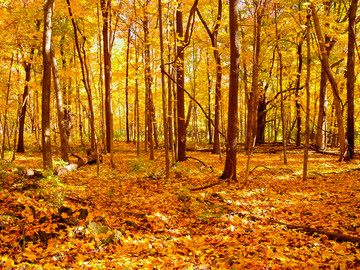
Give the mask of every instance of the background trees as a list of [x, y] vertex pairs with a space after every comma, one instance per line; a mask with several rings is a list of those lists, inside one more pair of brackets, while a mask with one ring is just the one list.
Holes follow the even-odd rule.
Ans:
[[[238, 1], [234, 9], [238, 10], [240, 62], [235, 65], [239, 68], [239, 95], [235, 98], [225, 89], [231, 79], [229, 4], [218, 0], [196, 1], [183, 1], [181, 5], [173, 1], [162, 1], [163, 42], [164, 50], [161, 54], [158, 33], [158, 3], [151, 1], [125, 1], [120, 4], [104, 0], [86, 3], [79, 0], [59, 1], [53, 13], [52, 37], [58, 63], [58, 71], [63, 101], [64, 120], [55, 121], [57, 114], [54, 91], [47, 81], [49, 69], [45, 67], [43, 80], [42, 71], [47, 64], [41, 60], [42, 33], [47, 31], [43, 20], [42, 1], [34, 0], [23, 3], [8, 0], [2, 3], [1, 16], [2, 35], [0, 45], [2, 49], [0, 79], [0, 130], [3, 150], [12, 150], [15, 130], [19, 130], [17, 148], [20, 152], [26, 150], [27, 145], [39, 145], [47, 154], [51, 142], [57, 146], [62, 122], [70, 145], [90, 143], [94, 150], [98, 142], [110, 152], [112, 139], [134, 141], [139, 138], [142, 149], [154, 151], [151, 158], [156, 157], [156, 138], [163, 145], [164, 132], [163, 123], [156, 116], [162, 112], [161, 63], [162, 58], [167, 82], [165, 99], [168, 103], [169, 149], [177, 149], [177, 160], [187, 159], [186, 147], [192, 147], [199, 142], [213, 142], [213, 152], [218, 153], [225, 148], [226, 141], [217, 131], [225, 134], [229, 123], [239, 125], [239, 142], [251, 148], [256, 137], [256, 143], [283, 142], [287, 145], [295, 143], [300, 148], [304, 143], [304, 127], [306, 96], [302, 62], [308, 57], [303, 54], [302, 46], [305, 42], [306, 19], [309, 3], [301, 0], [283, 1]], [[311, 5], [319, 17], [311, 34], [310, 116], [309, 141], [322, 151], [328, 146], [339, 146], [344, 159], [348, 150], [351, 157], [358, 141], [356, 110], [359, 105], [356, 99], [357, 94], [356, 35], [357, 1], [352, 0], [351, 5], [338, 0]], [[39, 139], [41, 132], [51, 131], [41, 143]], [[327, 79], [332, 87], [336, 86], [338, 91], [327, 91]], [[43, 157], [48, 167], [52, 158], [48, 155]], [[106, 140], [103, 135], [103, 115], [105, 120]], [[206, 116], [193, 100], [206, 109]], [[44, 96], [39, 95], [41, 87], [45, 87], [43, 92]], [[233, 112], [235, 104], [238, 104], [238, 112]], [[345, 115], [347, 123], [341, 127]], [[346, 145], [344, 129], [349, 144]], [[154, 141], [154, 147], [148, 147]]]

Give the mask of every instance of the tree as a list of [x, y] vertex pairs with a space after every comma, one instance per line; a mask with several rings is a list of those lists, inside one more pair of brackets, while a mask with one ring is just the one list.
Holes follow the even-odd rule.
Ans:
[[348, 43], [347, 66], [347, 73], [346, 71], [347, 79], [347, 100], [348, 104], [347, 121], [347, 132], [348, 150], [351, 159], [354, 155], [355, 144], [354, 137], [355, 133], [354, 122], [354, 95], [355, 73], [355, 46], [356, 38], [355, 34], [356, 26], [355, 28], [356, 22], [357, 0], [352, 0], [349, 10], [349, 15], [348, 38]]
[[306, 26], [307, 26], [306, 30], [307, 58], [306, 80], [305, 84], [306, 92], [306, 111], [305, 132], [305, 147], [304, 151], [303, 170], [303, 181], [307, 181], [308, 161], [308, 155], [310, 136], [309, 132], [310, 116], [310, 71], [311, 65], [310, 44], [310, 24], [311, 14], [309, 9], [308, 13]]
[[323, 38], [320, 26], [319, 19], [315, 7], [312, 2], [310, 5], [312, 12], [313, 19], [315, 27], [316, 33], [319, 43], [321, 55], [321, 63], [324, 68], [331, 85], [333, 92], [335, 109], [338, 128], [338, 132], [340, 148], [340, 161], [348, 160], [348, 153], [346, 148], [344, 128], [342, 115], [341, 102], [339, 94], [338, 86], [333, 76], [331, 71], [327, 53], [326, 52], [325, 44]]
[[236, 180], [236, 154], [237, 150], [238, 128], [238, 98], [239, 76], [240, 54], [240, 46], [238, 26], [239, 10], [239, 0], [234, 0], [229, 2], [229, 22], [230, 44], [230, 76], [229, 85], [228, 108], [228, 115], [227, 138], [227, 146], [226, 159], [224, 171], [220, 178], [223, 179], [231, 179]]
[[42, 142], [43, 162], [43, 166], [47, 168], [52, 168], [51, 146], [50, 125], [50, 108], [51, 86], [51, 70], [52, 65], [51, 58], [51, 50], [52, 28], [52, 18], [55, 4], [55, 0], [48, 0], [45, 6], [44, 13], [44, 21], [43, 44], [43, 77], [42, 100]]
[[221, 63], [221, 59], [218, 46], [218, 34], [220, 26], [222, 15], [222, 0], [218, 0], [218, 8], [216, 21], [214, 25], [214, 29], [211, 31], [197, 7], [197, 13], [210, 39], [213, 50], [214, 57], [216, 64], [216, 72], [215, 95], [215, 104], [214, 139], [214, 144], [213, 148], [212, 153], [216, 154], [220, 154], [220, 136], [219, 132], [220, 124], [220, 112], [221, 90], [222, 70]]
[[52, 40], [51, 42], [50, 50], [51, 56], [51, 62], [54, 81], [55, 94], [58, 119], [58, 123], [60, 136], [61, 150], [61, 155], [62, 159], [66, 162], [69, 162], [68, 153], [68, 143], [64, 118], [63, 101], [60, 83], [56, 59], [54, 46]]
[[111, 58], [113, 41], [111, 33], [111, 29], [109, 32], [111, 21], [109, 23], [109, 18], [111, 10], [111, 0], [101, 0], [101, 9], [103, 17], [103, 41], [104, 63], [105, 101], [105, 112], [106, 134], [106, 140], [107, 152], [111, 154], [111, 159], [110, 157], [112, 167], [115, 168], [115, 164], [113, 158], [113, 121], [112, 102], [111, 79], [111, 71], [112, 67]]
[[[165, 154], [166, 174], [166, 178], [170, 178], [170, 169], [169, 148], [169, 138], [168, 125], [167, 110], [165, 82], [165, 76], [163, 71], [161, 74], [162, 97], [163, 118], [164, 134], [164, 142]], [[163, 34], [162, 12], [162, 7], [161, 0], [158, 0], [159, 24], [160, 47], [161, 61], [161, 68], [162, 72], [165, 68], [164, 63], [164, 55]]]
[[195, 13], [198, 2], [198, 0], [195, 1], [190, 11], [186, 28], [185, 33], [183, 27], [183, 14], [182, 9], [183, 7], [182, 2], [183, 1], [179, 2], [176, 12], [176, 32], [178, 40], [177, 41], [177, 49], [176, 53], [177, 57], [176, 67], [177, 99], [177, 114], [178, 146], [178, 161], [182, 161], [186, 160], [186, 145], [185, 106], [185, 97], [184, 89], [185, 85], [184, 70], [184, 50], [186, 46], [188, 46], [190, 39], [190, 30], [193, 20], [195, 20]]

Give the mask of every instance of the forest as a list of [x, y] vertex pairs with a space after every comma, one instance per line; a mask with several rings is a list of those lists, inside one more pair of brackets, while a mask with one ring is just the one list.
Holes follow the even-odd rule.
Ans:
[[360, 214], [359, 105], [359, 54], [357, 30], [359, 21], [357, 0], [202, 0], [126, 0], [0, 0], [0, 62], [0, 269], [7, 269], [350, 269], [360, 269]]

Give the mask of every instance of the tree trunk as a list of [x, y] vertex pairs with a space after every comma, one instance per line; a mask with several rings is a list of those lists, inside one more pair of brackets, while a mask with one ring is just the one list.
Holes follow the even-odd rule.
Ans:
[[297, 47], [298, 63], [296, 79], [296, 90], [295, 94], [296, 100], [295, 98], [296, 116], [296, 124], [297, 128], [296, 137], [296, 145], [298, 148], [301, 144], [301, 113], [300, 95], [299, 96], [300, 88], [301, 76], [303, 61], [302, 55], [302, 51], [303, 39], [301, 38]]
[[230, 72], [228, 110], [228, 117], [227, 140], [227, 149], [225, 166], [223, 174], [219, 177], [222, 179], [231, 179], [236, 180], [236, 156], [237, 150], [238, 128], [238, 98], [239, 76], [240, 52], [240, 47], [238, 26], [239, 10], [239, 0], [230, 1], [229, 8], [229, 20], [230, 42]]
[[219, 131], [220, 125], [220, 111], [221, 91], [222, 69], [221, 63], [221, 59], [218, 48], [218, 34], [220, 26], [222, 15], [222, 0], [218, 0], [218, 9], [216, 21], [213, 31], [210, 30], [198, 9], [197, 10], [200, 19], [206, 30], [211, 41], [212, 47], [213, 49], [214, 59], [216, 63], [216, 73], [215, 96], [215, 109], [214, 130], [214, 143], [212, 153], [215, 154], [220, 154], [220, 135]]
[[319, 21], [315, 7], [312, 2], [310, 5], [314, 22], [317, 37], [319, 41], [319, 44], [322, 57], [321, 61], [323, 66], [325, 70], [333, 90], [334, 102], [338, 127], [338, 131], [340, 147], [340, 156], [339, 161], [343, 161], [348, 159], [348, 155], [346, 146], [345, 141], [345, 135], [342, 115], [341, 104], [338, 87], [334, 77], [333, 76], [331, 71], [329, 62], [328, 57], [326, 51], [325, 44], [323, 39]]
[[308, 161], [308, 154], [310, 138], [309, 134], [310, 114], [310, 72], [311, 64], [310, 43], [310, 22], [311, 16], [310, 12], [308, 12], [307, 19], [306, 39], [307, 47], [307, 69], [305, 86], [306, 88], [306, 111], [305, 132], [305, 147], [304, 151], [303, 170], [303, 181], [307, 181]]
[[[170, 178], [170, 169], [169, 148], [169, 137], [168, 128], [167, 107], [167, 100], [165, 84], [165, 79], [164, 74], [162, 71], [161, 73], [162, 98], [163, 119], [164, 133], [165, 158], [166, 170], [165, 169], [166, 174], [166, 178]], [[160, 47], [161, 59], [161, 70], [164, 70], [165, 66], [164, 65], [164, 56], [163, 35], [162, 13], [162, 1], [158, 0], [159, 24]]]
[[32, 46], [30, 54], [30, 62], [24, 61], [25, 79], [25, 83], [22, 102], [21, 107], [21, 109], [19, 121], [19, 134], [18, 140], [17, 149], [16, 151], [20, 153], [24, 153], [25, 152], [24, 145], [24, 132], [25, 120], [27, 105], [28, 100], [29, 96], [29, 85], [31, 78], [31, 71], [32, 61], [35, 49]]
[[51, 46], [50, 50], [51, 56], [51, 60], [53, 76], [55, 92], [57, 112], [58, 118], [58, 124], [60, 135], [60, 143], [61, 155], [62, 159], [66, 162], [69, 162], [68, 153], [68, 143], [64, 118], [63, 102], [60, 83], [55, 53], [53, 42], [51, 40]]
[[43, 76], [42, 99], [42, 141], [43, 163], [44, 168], [52, 168], [51, 146], [50, 121], [50, 108], [51, 86], [51, 51], [50, 47], [52, 36], [52, 17], [54, 9], [55, 0], [48, 0], [45, 7], [44, 16], [44, 22], [43, 45]]
[[76, 49], [78, 53], [81, 69], [84, 87], [86, 91], [87, 95], [90, 112], [90, 118], [91, 140], [91, 144], [95, 151], [97, 168], [97, 175], [101, 174], [100, 173], [100, 164], [99, 159], [98, 148], [96, 139], [95, 134], [95, 127], [94, 112], [92, 100], [92, 95], [90, 83], [90, 78], [89, 71], [88, 67], [86, 63], [86, 52], [84, 48], [81, 52], [79, 43], [77, 31], [77, 27], [71, 9], [70, 0], [66, 0], [68, 5], [69, 16], [70, 16], [73, 27], [74, 32], [75, 42]]
[[281, 99], [280, 97], [281, 106], [280, 104], [281, 113], [282, 131], [282, 137], [283, 153], [284, 163], [286, 166], [287, 162], [287, 158], [286, 147], [287, 143], [286, 136], [286, 129], [284, 107], [283, 81], [283, 67], [282, 54], [279, 45], [279, 38], [277, 19], [277, 5], [275, 5], [275, 16], [276, 36], [276, 45], [279, 58], [280, 70], [279, 69], [280, 75], [279, 82]]
[[348, 40], [348, 45], [347, 68], [347, 99], [348, 103], [347, 124], [347, 133], [348, 149], [350, 158], [354, 158], [355, 141], [354, 137], [355, 133], [354, 122], [354, 95], [355, 73], [355, 46], [356, 38], [355, 40], [356, 24], [355, 25], [356, 18], [357, 4], [358, 0], [352, 0], [351, 5], [349, 11], [349, 17]]
[[126, 140], [128, 144], [130, 141], [129, 122], [129, 111], [128, 90], [129, 72], [129, 63], [130, 47], [130, 43], [131, 29], [129, 25], [127, 40], [126, 60], [126, 69], [125, 88], [125, 95], [126, 101], [125, 99], [126, 107]]
[[114, 151], [113, 146], [113, 135], [114, 131], [113, 122], [112, 99], [111, 82], [111, 73], [112, 65], [111, 61], [112, 47], [111, 33], [109, 33], [109, 28], [111, 23], [109, 18], [111, 10], [111, 0], [101, 0], [101, 6], [103, 18], [103, 41], [104, 59], [105, 97], [105, 112], [106, 134], [106, 138], [107, 152], [110, 153], [110, 159], [111, 165], [114, 169], [116, 167], [114, 162], [113, 155]]
[[184, 87], [184, 41], [182, 41], [184, 35], [183, 26], [183, 21], [182, 2], [180, 2], [178, 8], [176, 12], [176, 30], [178, 39], [177, 44], [177, 55], [178, 57], [176, 65], [177, 70], [176, 74], [177, 82], [177, 115], [178, 149], [178, 161], [182, 161], [186, 159], [186, 138], [185, 115], [185, 110]]
[[[149, 144], [149, 149], [150, 153], [149, 160], [155, 160], [154, 152], [153, 129], [153, 109], [151, 88], [152, 84], [152, 80], [150, 62], [150, 54], [149, 31], [149, 15], [147, 9], [147, 4], [144, 8], [143, 28], [144, 32], [144, 51], [145, 69], [144, 67], [145, 75], [145, 86], [146, 90], [145, 97], [145, 113], [146, 111], [145, 124], [146, 132]], [[147, 3], [148, 5], [148, 0]]]

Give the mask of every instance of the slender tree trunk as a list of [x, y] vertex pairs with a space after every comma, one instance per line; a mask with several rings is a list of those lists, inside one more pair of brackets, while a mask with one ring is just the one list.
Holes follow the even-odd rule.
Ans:
[[310, 114], [310, 71], [311, 65], [310, 44], [310, 22], [311, 16], [310, 11], [308, 11], [307, 20], [306, 38], [307, 48], [307, 69], [305, 86], [306, 88], [306, 112], [305, 133], [305, 147], [304, 151], [303, 172], [303, 181], [307, 181], [308, 161], [308, 154], [310, 138], [309, 134]]
[[128, 144], [130, 141], [129, 122], [129, 104], [128, 95], [129, 97], [128, 90], [129, 72], [129, 63], [130, 47], [130, 43], [131, 29], [129, 25], [127, 40], [126, 60], [126, 69], [125, 88], [125, 95], [126, 101], [125, 99], [126, 105], [126, 139]]
[[356, 38], [355, 34], [356, 30], [356, 18], [357, 4], [358, 0], [352, 0], [351, 5], [349, 11], [349, 17], [348, 40], [348, 45], [347, 68], [347, 99], [348, 103], [347, 124], [347, 132], [348, 150], [350, 155], [350, 159], [354, 157], [355, 142], [354, 111], [354, 95], [355, 73], [355, 46]]
[[186, 135], [185, 118], [185, 114], [184, 83], [184, 45], [182, 40], [184, 36], [183, 25], [183, 21], [182, 2], [180, 2], [178, 8], [176, 12], [176, 30], [178, 39], [177, 44], [177, 56], [178, 56], [176, 68], [177, 67], [176, 75], [177, 74], [177, 114], [178, 148], [178, 160], [182, 161], [186, 159]]
[[145, 75], [145, 85], [146, 89], [145, 100], [146, 98], [145, 104], [146, 118], [145, 123], [146, 129], [149, 145], [149, 150], [150, 154], [149, 159], [154, 160], [155, 159], [154, 152], [153, 129], [153, 112], [152, 95], [151, 91], [152, 81], [150, 61], [150, 54], [149, 31], [149, 15], [147, 10], [148, 0], [144, 10], [143, 26], [144, 34], [144, 53], [145, 69], [144, 67]]
[[19, 121], [19, 131], [18, 135], [19, 135], [17, 147], [17, 152], [22, 153], [26, 152], [25, 151], [24, 146], [24, 135], [25, 119], [27, 107], [27, 104], [29, 96], [29, 85], [31, 78], [31, 73], [32, 61], [35, 50], [32, 46], [30, 54], [30, 62], [24, 61], [25, 79], [25, 83], [22, 102], [21, 107], [21, 111]]
[[286, 138], [286, 127], [284, 111], [284, 106], [283, 81], [283, 67], [282, 54], [279, 45], [279, 38], [277, 19], [277, 5], [275, 5], [275, 17], [276, 35], [277, 41], [276, 39], [276, 44], [279, 60], [280, 68], [279, 73], [280, 71], [279, 87], [280, 85], [280, 100], [281, 104], [280, 106], [281, 112], [282, 132], [283, 156], [285, 166], [287, 163], [287, 158], [286, 147], [287, 143]]
[[3, 135], [1, 147], [1, 160], [4, 160], [5, 156], [5, 150], [6, 134], [8, 129], [7, 118], [8, 107], [9, 99], [11, 84], [12, 71], [13, 65], [14, 56], [12, 53], [12, 55], [9, 72], [7, 87], [6, 95], [5, 100], [4, 118], [3, 127]]
[[101, 133], [102, 147], [101, 151], [105, 154], [107, 153], [106, 129], [105, 126], [105, 115], [104, 111], [105, 111], [104, 101], [103, 82], [104, 82], [103, 77], [103, 59], [102, 54], [103, 50], [102, 45], [102, 40], [101, 35], [103, 31], [102, 30], [100, 26], [100, 16], [99, 7], [97, 4], [97, 8], [98, 30], [98, 43], [99, 49], [98, 53], [99, 63], [99, 93], [100, 121]]
[[106, 134], [106, 138], [107, 152], [110, 153], [110, 157], [111, 167], [115, 168], [114, 158], [113, 137], [114, 133], [112, 104], [111, 75], [112, 65], [111, 61], [112, 47], [111, 35], [109, 32], [109, 28], [111, 23], [109, 18], [111, 11], [111, 0], [101, 0], [101, 4], [103, 19], [103, 42], [104, 58], [105, 96], [105, 112]]
[[209, 114], [208, 124], [209, 144], [212, 144], [212, 127], [210, 117], [211, 119], [211, 98], [212, 86], [210, 73], [209, 68], [209, 59], [208, 52], [206, 57], [207, 61], [207, 69], [208, 87], [208, 116]]
[[222, 69], [221, 63], [221, 59], [218, 48], [218, 34], [222, 17], [222, 0], [218, 0], [218, 10], [216, 22], [213, 31], [210, 30], [198, 9], [197, 8], [197, 13], [200, 19], [206, 30], [211, 41], [214, 57], [216, 64], [216, 73], [215, 96], [215, 108], [214, 129], [214, 143], [212, 153], [215, 154], [220, 154], [220, 136], [219, 132], [220, 124], [220, 113], [221, 91]]
[[43, 163], [44, 168], [52, 168], [51, 146], [50, 121], [50, 108], [51, 86], [51, 51], [50, 47], [52, 36], [52, 17], [54, 9], [55, 0], [48, 0], [45, 7], [44, 20], [43, 47], [43, 76], [42, 99], [42, 141]]
[[74, 32], [75, 42], [76, 49], [78, 53], [81, 69], [84, 87], [86, 91], [87, 95], [90, 112], [91, 145], [95, 151], [96, 157], [97, 171], [97, 175], [101, 174], [100, 173], [100, 167], [98, 149], [95, 133], [95, 123], [93, 104], [92, 99], [92, 95], [90, 83], [90, 79], [89, 70], [86, 63], [86, 55], [85, 48], [81, 51], [78, 38], [77, 27], [71, 9], [70, 0], [66, 0], [68, 7], [69, 14], [73, 27]]
[[230, 43], [230, 70], [229, 93], [228, 117], [227, 140], [227, 149], [225, 166], [223, 174], [219, 177], [222, 179], [231, 179], [236, 180], [236, 155], [237, 151], [238, 129], [238, 98], [239, 76], [240, 54], [240, 47], [238, 26], [239, 10], [239, 0], [234, 0], [229, 2], [229, 21]]
[[296, 137], [296, 145], [298, 148], [301, 144], [301, 113], [300, 97], [299, 92], [300, 94], [300, 88], [301, 76], [303, 61], [302, 57], [302, 53], [303, 39], [301, 38], [297, 47], [298, 63], [296, 79], [296, 90], [295, 94], [296, 100], [295, 98], [296, 116], [296, 124], [297, 128]]
[[319, 41], [319, 44], [322, 57], [321, 60], [323, 66], [325, 70], [333, 90], [334, 102], [338, 127], [339, 140], [340, 146], [340, 161], [347, 160], [348, 156], [347, 150], [345, 142], [345, 135], [342, 115], [341, 104], [338, 87], [334, 77], [333, 76], [331, 71], [329, 62], [321, 30], [319, 21], [315, 7], [312, 2], [310, 5], [314, 22], [317, 37]]
[[[166, 178], [170, 178], [170, 169], [169, 148], [169, 137], [168, 128], [167, 107], [165, 81], [165, 77], [163, 72], [161, 72], [162, 97], [163, 118], [164, 134], [165, 157], [166, 170]], [[161, 55], [160, 54], [161, 62], [161, 70], [163, 71], [165, 67], [164, 64], [164, 56], [163, 35], [162, 10], [162, 1], [158, 0], [159, 24], [160, 47], [160, 51]]]
[[62, 159], [66, 162], [69, 162], [68, 153], [68, 143], [64, 118], [63, 101], [61, 90], [60, 82], [57, 65], [54, 47], [52, 40], [51, 43], [50, 51], [51, 55], [51, 60], [53, 76], [55, 92], [58, 120], [58, 124], [60, 135], [60, 143], [61, 155]]

